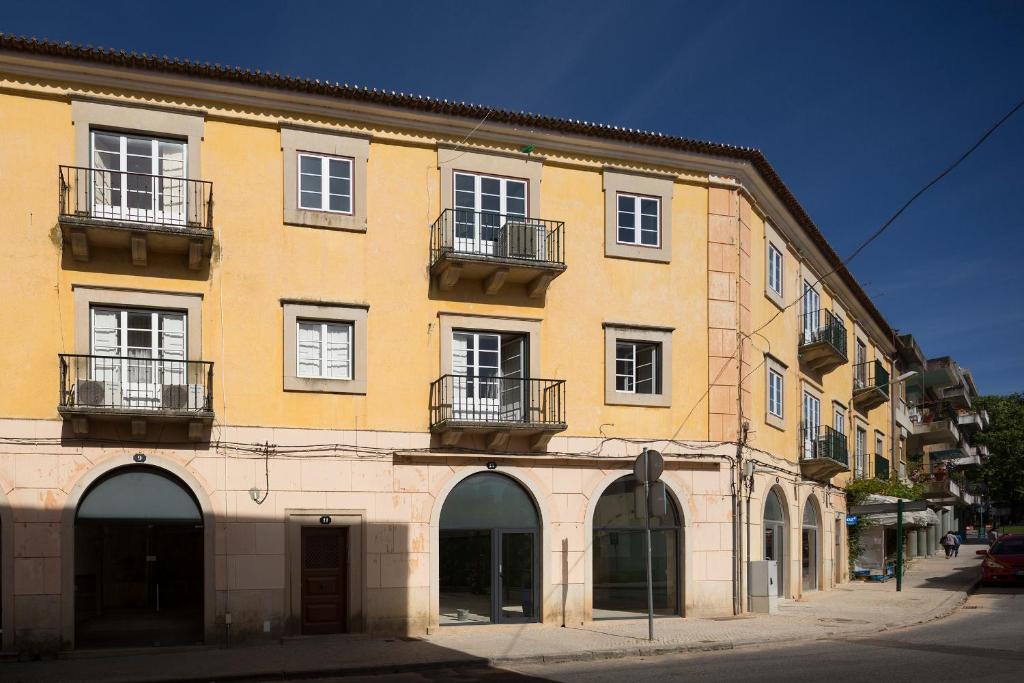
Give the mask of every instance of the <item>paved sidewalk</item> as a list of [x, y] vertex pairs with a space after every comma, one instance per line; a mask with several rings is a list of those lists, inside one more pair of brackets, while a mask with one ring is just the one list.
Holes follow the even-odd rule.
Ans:
[[778, 615], [749, 615], [711, 619], [659, 618], [655, 624], [657, 641], [647, 642], [647, 620], [602, 621], [571, 628], [543, 625], [453, 627], [420, 639], [386, 639], [351, 636], [300, 638], [257, 647], [217, 648], [190, 648], [113, 653], [85, 652], [50, 661], [0, 664], [0, 680], [12, 683], [18, 681], [89, 681], [122, 682], [264, 680], [304, 676], [415, 671], [439, 667], [498, 666], [532, 662], [551, 662], [677, 652], [726, 649], [750, 645], [863, 635], [924, 622], [950, 614], [966, 599], [966, 592], [979, 577], [979, 560], [973, 553], [978, 546], [964, 545], [961, 557], [947, 560], [940, 556], [916, 560], [904, 580], [903, 592], [895, 593], [895, 580], [884, 583], [851, 583], [831, 591], [811, 594], [801, 601], [783, 603]]

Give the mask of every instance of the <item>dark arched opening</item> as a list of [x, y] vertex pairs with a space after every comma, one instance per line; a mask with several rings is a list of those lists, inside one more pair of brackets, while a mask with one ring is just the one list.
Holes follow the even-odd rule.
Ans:
[[177, 478], [160, 469], [148, 467], [119, 468], [94, 483], [81, 498], [75, 517], [75, 637], [78, 647], [177, 645], [203, 642], [204, 537], [202, 512], [190, 489]]
[[443, 625], [481, 623], [507, 623], [536, 621], [539, 610], [539, 517], [533, 500], [519, 484], [505, 475], [484, 472], [472, 475], [459, 483], [448, 495], [441, 510], [439, 534], [439, 623]]
[[785, 588], [786, 528], [784, 511], [780, 497], [776, 490], [772, 489], [767, 493], [763, 517], [764, 551], [766, 560], [774, 560], [777, 564], [777, 593], [780, 597], [785, 595]]
[[[603, 493], [596, 506], [593, 521], [593, 618], [634, 618], [647, 613], [646, 574], [644, 520], [636, 515], [635, 489], [637, 485], [635, 477], [630, 475], [613, 482]], [[680, 614], [681, 583], [680, 554], [682, 543], [680, 516], [674, 501], [669, 495], [668, 512], [663, 518], [651, 517], [651, 546], [654, 612], [660, 615]]]

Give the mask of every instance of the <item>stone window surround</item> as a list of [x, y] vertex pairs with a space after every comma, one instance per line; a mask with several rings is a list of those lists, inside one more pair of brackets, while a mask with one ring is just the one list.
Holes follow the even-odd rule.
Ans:
[[[353, 509], [289, 509], [284, 510], [286, 525], [286, 595], [287, 605], [285, 611], [297, 624], [301, 623], [302, 596], [301, 527], [343, 527], [347, 528], [347, 620], [348, 632], [357, 633], [366, 631], [364, 607], [366, 603], [366, 582], [363, 575], [363, 567], [366, 557], [363, 534], [366, 522], [366, 511]], [[328, 516], [332, 519], [328, 525], [321, 524], [320, 516]]]
[[[781, 309], [785, 309], [786, 305], [784, 299], [786, 292], [786, 279], [787, 261], [786, 257], [787, 245], [767, 219], [764, 223], [765, 257], [765, 267], [764, 290], [766, 297]], [[775, 247], [780, 253], [782, 260], [781, 285], [783, 290], [781, 294], [774, 291], [769, 285], [770, 266], [769, 257], [769, 244]]]
[[91, 354], [91, 318], [90, 311], [93, 306], [108, 306], [182, 311], [186, 313], [187, 321], [187, 339], [186, 360], [202, 360], [202, 303], [203, 295], [198, 293], [124, 289], [82, 285], [72, 285], [74, 304], [74, 340], [76, 353]]
[[[604, 360], [605, 370], [605, 404], [646, 407], [671, 407], [672, 391], [672, 334], [675, 328], [631, 323], [604, 322], [605, 346]], [[615, 391], [616, 343], [620, 340], [638, 341], [660, 344], [660, 355], [661, 363], [660, 372], [661, 394], [633, 394]]]
[[[765, 364], [766, 368], [765, 377], [766, 386], [765, 405], [765, 423], [780, 430], [785, 430], [786, 400], [786, 372], [788, 368], [782, 361], [765, 352]], [[769, 409], [770, 393], [770, 371], [775, 371], [783, 378], [782, 391], [782, 408], [783, 416], [781, 417], [772, 414]]]
[[[344, 131], [296, 127], [282, 124], [280, 128], [281, 144], [283, 159], [283, 189], [284, 223], [290, 225], [362, 232], [366, 232], [368, 224], [367, 211], [367, 174], [370, 137]], [[339, 213], [298, 208], [298, 156], [300, 152], [348, 158], [352, 160], [351, 195], [351, 214]]]
[[[667, 263], [671, 262], [671, 230], [672, 206], [675, 178], [667, 175], [642, 174], [606, 167], [603, 171], [603, 187], [605, 195], [605, 257], [622, 258]], [[617, 239], [617, 196], [620, 192], [637, 195], [643, 195], [660, 199], [660, 224], [659, 247], [620, 244]]]
[[541, 320], [530, 318], [512, 318], [493, 316], [439, 312], [440, 344], [440, 376], [452, 374], [452, 342], [453, 332], [457, 330], [478, 331], [520, 334], [526, 336], [528, 348], [529, 373], [528, 378], [542, 378], [540, 353], [541, 347]]
[[[369, 305], [288, 299], [281, 299], [283, 314], [283, 390], [290, 391], [348, 394], [367, 394], [367, 322]], [[330, 322], [347, 322], [353, 325], [352, 346], [352, 379], [316, 378], [297, 377], [296, 368], [297, 340], [297, 323], [299, 319], [316, 320]]]
[[76, 166], [92, 167], [90, 134], [92, 130], [106, 130], [128, 133], [138, 133], [160, 137], [180, 138], [187, 141], [187, 179], [201, 179], [201, 144], [204, 133], [205, 114], [201, 112], [189, 112], [145, 107], [127, 103], [107, 103], [74, 98], [71, 102], [71, 114], [74, 131], [75, 148], [74, 157]]
[[541, 218], [540, 203], [540, 189], [544, 158], [527, 154], [501, 150], [470, 149], [448, 145], [438, 144], [437, 149], [440, 178], [440, 210], [454, 208], [454, 172], [458, 171], [511, 178], [527, 180], [527, 210], [529, 218]]

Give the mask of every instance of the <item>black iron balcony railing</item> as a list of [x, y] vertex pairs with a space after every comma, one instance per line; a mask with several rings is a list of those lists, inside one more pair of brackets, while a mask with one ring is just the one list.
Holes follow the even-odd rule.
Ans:
[[81, 167], [59, 166], [59, 210], [61, 218], [125, 222], [157, 226], [212, 230], [212, 182], [176, 177]]
[[829, 426], [821, 425], [815, 429], [801, 423], [801, 459], [808, 460], [827, 458], [848, 467], [849, 461], [848, 446], [846, 436]]
[[890, 475], [890, 465], [888, 460], [884, 457], [878, 454], [874, 454], [874, 475], [876, 479], [885, 480], [889, 479]]
[[802, 329], [800, 345], [805, 346], [821, 342], [826, 342], [836, 350], [843, 358], [847, 358], [847, 335], [845, 326], [841, 320], [830, 311], [826, 309], [816, 311], [802, 313]]
[[431, 428], [450, 423], [459, 423], [500, 426], [509, 426], [565, 428], [564, 380], [519, 378], [491, 376], [444, 375], [431, 384]]
[[431, 227], [430, 254], [432, 266], [444, 258], [456, 256], [467, 256], [524, 262], [542, 266], [564, 266], [564, 222], [463, 209], [445, 209]]
[[66, 410], [85, 409], [102, 409], [118, 411], [153, 411], [195, 413], [212, 413], [213, 363], [206, 361], [193, 361], [116, 356], [73, 354], [60, 354], [60, 408]]
[[882, 362], [878, 360], [857, 363], [853, 366], [854, 374], [854, 390], [858, 391], [863, 389], [874, 388], [881, 390], [887, 395], [889, 394], [890, 376], [888, 371]]

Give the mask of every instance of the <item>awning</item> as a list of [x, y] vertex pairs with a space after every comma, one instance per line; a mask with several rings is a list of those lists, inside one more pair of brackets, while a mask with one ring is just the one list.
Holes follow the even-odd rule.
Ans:
[[[939, 521], [935, 511], [929, 510], [914, 512], [903, 512], [903, 527], [924, 527], [930, 525], [937, 525]], [[897, 513], [882, 513], [865, 515], [861, 518], [875, 525], [888, 526], [897, 526]], [[862, 504], [896, 503], [900, 498], [876, 494], [869, 494]], [[902, 500], [909, 502], [906, 498]]]

